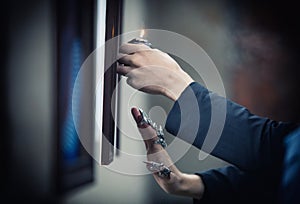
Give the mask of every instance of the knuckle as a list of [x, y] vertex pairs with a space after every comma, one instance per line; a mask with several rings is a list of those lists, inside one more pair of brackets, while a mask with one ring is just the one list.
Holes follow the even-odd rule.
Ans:
[[134, 64], [135, 61], [133, 56], [129, 57], [128, 60], [129, 64]]
[[136, 67], [140, 67], [142, 64], [142, 60], [143, 62], [142, 57], [139, 53], [136, 53], [132, 56], [131, 61], [130, 63], [134, 66]]
[[127, 78], [128, 76], [127, 81], [130, 79], [131, 81], [133, 77], [132, 74], [132, 70], [130, 71], [126, 74], [126, 76]]
[[131, 77], [128, 77], [126, 81], [127, 83], [127, 84], [131, 85], [133, 80]]
[[128, 53], [130, 45], [129, 43], [126, 43], [122, 44], [119, 48], [119, 52], [124, 53]]

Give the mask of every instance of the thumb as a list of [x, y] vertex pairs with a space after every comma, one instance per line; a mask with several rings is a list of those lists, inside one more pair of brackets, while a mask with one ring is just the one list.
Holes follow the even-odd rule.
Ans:
[[131, 111], [132, 115], [135, 120], [137, 124], [138, 126], [139, 124], [142, 120], [142, 117], [138, 109], [134, 107], [131, 109]]
[[133, 107], [131, 110], [131, 112], [133, 116], [133, 117], [135, 120], [137, 124], [138, 128], [146, 128], [150, 126], [151, 128], [151, 126], [145, 123], [141, 124], [142, 119], [143, 120], [142, 116], [140, 112], [137, 108]]

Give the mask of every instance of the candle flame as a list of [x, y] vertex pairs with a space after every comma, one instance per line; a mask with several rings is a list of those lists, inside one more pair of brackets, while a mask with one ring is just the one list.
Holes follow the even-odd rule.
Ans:
[[145, 31], [146, 30], [142, 29], [140, 34], [140, 38], [143, 38], [145, 33]]

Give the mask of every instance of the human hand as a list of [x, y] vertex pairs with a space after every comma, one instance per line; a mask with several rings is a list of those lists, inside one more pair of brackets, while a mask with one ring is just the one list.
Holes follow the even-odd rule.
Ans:
[[172, 161], [166, 150], [159, 144], [154, 143], [158, 138], [156, 132], [152, 127], [147, 124], [139, 124], [142, 120], [142, 116], [137, 108], [132, 108], [131, 112], [137, 124], [142, 137], [145, 143], [146, 148], [147, 152], [147, 157], [148, 161], [154, 161], [152, 162], [162, 163], [166, 166], [171, 170], [169, 177], [160, 177], [157, 172], [152, 174], [156, 181], [163, 190], [168, 193], [173, 194], [187, 196], [199, 199], [201, 198], [204, 192], [204, 185], [200, 177], [196, 175], [192, 174], [186, 174], [179, 171]]
[[167, 54], [157, 49], [153, 49], [145, 45], [141, 44], [135, 44], [125, 43], [120, 47], [119, 64], [120, 64], [117, 68], [117, 72], [127, 77], [127, 83], [134, 88], [150, 94], [158, 94], [166, 96], [172, 100], [176, 101], [184, 90], [193, 80], [187, 73], [183, 71], [176, 61]]

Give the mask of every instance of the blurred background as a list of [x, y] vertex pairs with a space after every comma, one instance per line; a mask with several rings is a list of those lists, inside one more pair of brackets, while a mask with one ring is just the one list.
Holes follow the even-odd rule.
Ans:
[[[58, 130], [57, 97], [58, 56], [57, 49], [57, 17], [59, 1], [44, 0], [12, 1], [1, 1], [1, 86], [1, 170], [1, 199], [11, 201], [27, 200], [42, 203], [188, 203], [192, 203], [192, 199], [165, 194], [150, 175], [129, 175], [111, 170], [110, 166], [100, 166], [88, 158], [80, 159], [79, 175], [74, 169], [59, 165], [61, 152], [58, 147], [57, 137], [61, 134]], [[178, 33], [191, 39], [204, 49], [216, 65], [224, 83], [227, 97], [245, 106], [253, 113], [276, 120], [299, 122], [300, 112], [300, 70], [297, 63], [299, 52], [299, 26], [297, 8], [292, 1], [256, 1], [212, 0], [208, 1], [190, 0], [151, 0], [123, 0], [121, 21], [123, 33], [143, 29], [162, 29]], [[138, 106], [151, 113], [152, 119], [163, 123], [173, 103], [165, 98], [136, 92], [122, 80], [120, 81], [118, 126], [121, 131], [119, 139], [120, 150], [136, 154], [145, 154], [143, 142], [132, 139], [139, 136], [129, 112], [131, 106]], [[182, 172], [192, 173], [226, 165], [225, 162], [211, 156], [202, 161], [198, 160], [199, 150], [193, 147], [175, 164]], [[70, 48], [62, 49], [59, 56], [68, 57], [71, 51], [75, 57], [81, 56], [79, 63], [95, 48], [96, 44], [81, 49], [85, 52], [77, 52], [81, 44], [75, 43]], [[177, 59], [183, 68], [197, 81], [202, 82], [201, 77], [195, 74], [187, 62]], [[116, 155], [112, 164], [128, 164], [122, 155]], [[72, 187], [58, 190], [61, 180], [67, 181]], [[81, 12], [88, 15], [91, 8], [83, 7], [75, 7]], [[77, 34], [83, 39], [85, 35], [72, 30], [73, 35], [65, 35], [76, 39]], [[75, 23], [80, 22], [72, 20], [60, 24], [60, 30], [69, 26], [68, 22]], [[92, 103], [94, 95], [86, 93], [90, 103]], [[64, 72], [69, 80], [72, 85], [71, 73]], [[97, 22], [89, 22], [92, 27], [96, 30]], [[172, 142], [173, 136], [166, 134], [167, 140]], [[101, 0], [91, 2], [96, 8]], [[72, 11], [73, 7], [67, 7], [66, 10]], [[65, 108], [66, 116], [69, 109]], [[64, 159], [70, 159], [70, 155]]]

